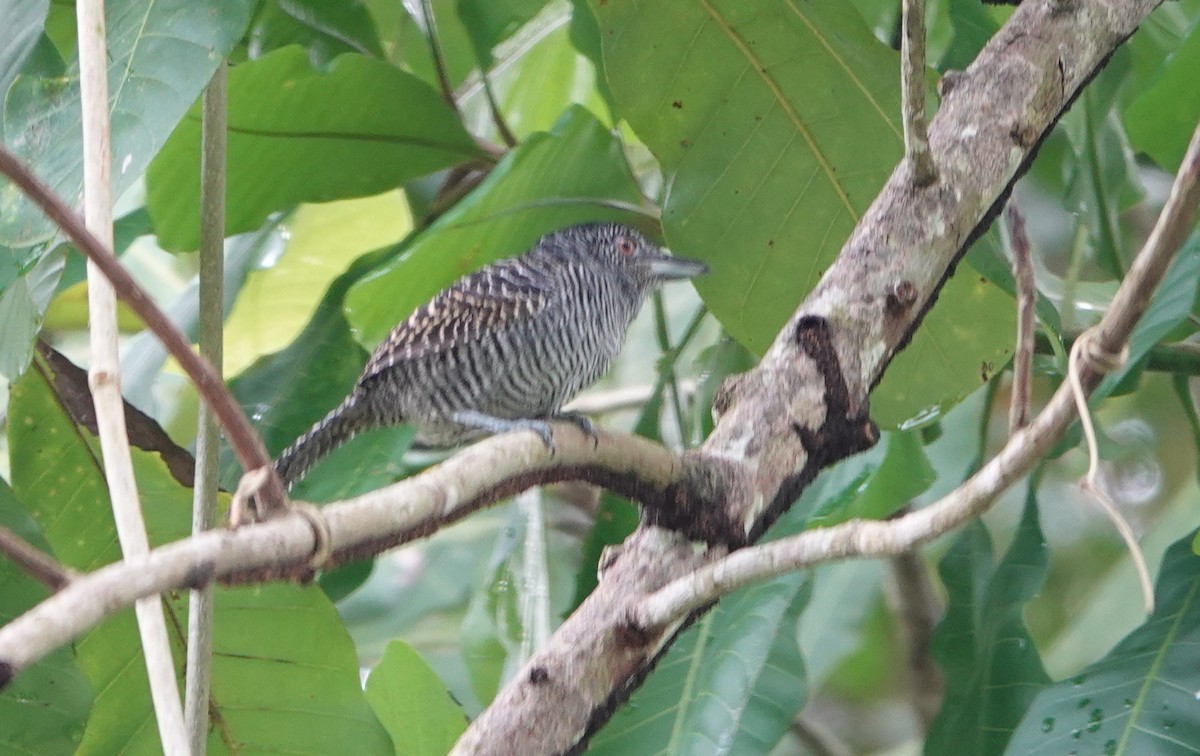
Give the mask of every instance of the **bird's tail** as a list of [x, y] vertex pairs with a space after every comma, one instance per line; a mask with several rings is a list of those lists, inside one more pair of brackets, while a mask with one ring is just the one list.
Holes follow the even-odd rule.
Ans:
[[287, 487], [299, 480], [316, 462], [367, 428], [367, 417], [356, 393], [352, 393], [338, 407], [331, 411], [279, 455], [273, 465]]

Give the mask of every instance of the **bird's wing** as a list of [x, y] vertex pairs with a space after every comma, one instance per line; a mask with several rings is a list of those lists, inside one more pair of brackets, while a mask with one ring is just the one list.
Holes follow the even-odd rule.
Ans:
[[366, 380], [387, 370], [395, 364], [418, 359], [453, 349], [459, 345], [479, 340], [483, 334], [502, 331], [541, 313], [551, 302], [551, 288], [544, 275], [514, 259], [499, 262], [461, 279], [415, 311], [392, 330], [387, 338], [376, 350], [366, 367], [360, 380]]

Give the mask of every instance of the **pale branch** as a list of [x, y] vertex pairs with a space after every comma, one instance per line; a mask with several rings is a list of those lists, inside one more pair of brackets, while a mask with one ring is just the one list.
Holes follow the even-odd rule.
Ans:
[[901, 91], [905, 156], [912, 174], [913, 183], [920, 187], [928, 186], [937, 180], [938, 174], [929, 145], [925, 101], [925, 70], [926, 52], [925, 7], [924, 0], [902, 0], [901, 9], [902, 18], [901, 51]]
[[[199, 268], [199, 351], [220, 376], [223, 357], [224, 310], [223, 306], [226, 175], [228, 63], [222, 60], [204, 92], [202, 100]], [[214, 601], [212, 584], [196, 587], [189, 593], [185, 686], [185, 720], [192, 754], [204, 753], [208, 732], [212, 664]], [[207, 405], [201, 404], [198, 411], [193, 503], [192, 533], [199, 534], [216, 527], [219, 484], [220, 437], [215, 419]]]
[[[245, 471], [263, 468], [272, 469], [270, 455], [240, 406], [229, 392], [209, 362], [194, 352], [188, 340], [154, 302], [150, 296], [130, 275], [111, 252], [111, 247], [98, 240], [71, 209], [10, 153], [0, 145], [0, 172], [8, 178], [41, 209], [111, 282], [117, 294], [156, 336], [189, 377], [203, 401], [209, 406], [220, 423], [230, 446]], [[272, 474], [269, 487], [264, 493], [264, 503], [268, 510], [280, 510], [285, 506], [286, 496], [281, 481]]]
[[[711, 516], [710, 526], [737, 522], [737, 530], [701, 532], [708, 548], [697, 547], [651, 511], [642, 526], [609, 556], [596, 589], [472, 723], [455, 748], [458, 753], [568, 752], [580, 749], [647, 673], [687, 620], [645, 632], [631, 621], [634, 606], [645, 596], [725, 555], [730, 548], [757, 538], [794, 501], [821, 468], [871, 442], [866, 397], [894, 354], [906, 343], [967, 247], [988, 227], [1049, 130], [1089, 80], [1154, 7], [1159, 0], [1097, 0], [1065, 6], [1045, 0], [1025, 0], [967, 70], [943, 79], [941, 108], [930, 125], [929, 142], [939, 174], [936, 184], [917, 188], [906, 162], [897, 168], [821, 280], [785, 326], [757, 368], [728, 382], [713, 403], [721, 416], [712, 434], [697, 454], [724, 482], [723, 512]], [[897, 554], [920, 541], [913, 535], [949, 529], [924, 509], [895, 523], [856, 523], [847, 527], [870, 536], [884, 525]], [[1029, 429], [1016, 435], [1011, 454], [1038, 454], [1035, 436]], [[1007, 472], [1003, 459], [966, 489], [994, 486]], [[829, 557], [840, 556], [845, 544], [827, 543]], [[1073, 414], [1068, 400], [1058, 409], [1063, 423]]]
[[[643, 633], [667, 626], [739, 587], [833, 559], [896, 556], [940, 536], [983, 513], [1001, 492], [1017, 481], [1054, 446], [1080, 410], [1075, 397], [1093, 391], [1103, 372], [1095, 360], [1082, 360], [1076, 366], [1075, 379], [1060, 386], [1045, 408], [1029, 425], [1013, 434], [997, 455], [954, 491], [927, 507], [890, 521], [855, 520], [833, 527], [816, 529], [760, 546], [743, 549], [671, 583], [640, 602], [631, 615], [631, 623]], [[1197, 127], [1160, 217], [1119, 288], [1114, 300], [1092, 333], [1099, 349], [1117, 355], [1125, 348], [1135, 326], [1191, 228], [1200, 199], [1200, 127]]]
[[[124, 558], [139, 558], [150, 550], [133, 468], [120, 385], [120, 365], [115, 291], [98, 266], [91, 262], [88, 266], [88, 324], [91, 361], [88, 377], [93, 399], [103, 459], [103, 467], [121, 551]], [[104, 0], [83, 0], [77, 4], [77, 27], [83, 158], [84, 214], [86, 227], [108, 248], [112, 247], [113, 231], [107, 47]], [[169, 755], [190, 753], [161, 597], [149, 596], [135, 602], [135, 613], [162, 750]]]
[[1030, 241], [1025, 229], [1024, 219], [1013, 202], [1009, 202], [1006, 215], [1017, 301], [1017, 330], [1013, 361], [1013, 372], [1009, 419], [1010, 434], [1028, 422], [1032, 398], [1032, 362], [1035, 349], [1036, 306], [1037, 294]]
[[[654, 507], [674, 507], [712, 486], [696, 463], [645, 439], [600, 430], [597, 444], [572, 425], [555, 425], [555, 451], [550, 452], [535, 433], [519, 432], [486, 439], [419, 475], [367, 494], [323, 507], [319, 515], [327, 526], [331, 557], [323, 567], [354, 561], [426, 535], [481, 508], [536, 485], [577, 479], [600, 485]], [[0, 688], [15, 674], [140, 598], [168, 590], [199, 587], [213, 582], [244, 583], [308, 573], [315, 544], [312, 524], [299, 512], [233, 530], [214, 530], [155, 549], [147, 555], [115, 563], [71, 581], [64, 589], [0, 629]], [[697, 498], [693, 506], [699, 510], [714, 503]]]

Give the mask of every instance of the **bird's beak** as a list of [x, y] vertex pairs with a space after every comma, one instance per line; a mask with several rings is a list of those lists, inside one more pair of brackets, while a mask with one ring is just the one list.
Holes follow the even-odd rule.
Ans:
[[671, 256], [666, 250], [662, 250], [662, 256], [657, 256], [649, 260], [649, 269], [652, 275], [661, 280], [669, 280], [684, 279], [708, 273], [710, 269], [705, 263], [691, 259]]

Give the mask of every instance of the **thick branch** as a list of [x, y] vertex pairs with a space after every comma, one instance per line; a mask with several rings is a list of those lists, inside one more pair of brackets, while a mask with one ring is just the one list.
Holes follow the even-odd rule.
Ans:
[[[870, 439], [865, 399], [895, 352], [907, 342], [965, 249], [986, 229], [1040, 142], [1079, 91], [1155, 6], [1158, 0], [1098, 0], [1068, 5], [1026, 0], [968, 69], [945, 82], [941, 109], [931, 124], [928, 141], [940, 174], [937, 184], [917, 189], [903, 164], [893, 174], [832, 265], [783, 330], [758, 367], [727, 385], [715, 405], [723, 415], [700, 454], [725, 476], [725, 521], [741, 523], [745, 534], [755, 538], [789, 506], [821, 467]], [[673, 638], [679, 624], [643, 634], [629, 618], [638, 599], [726, 553], [720, 545], [699, 553], [679, 536], [647, 524], [633, 534], [603, 572], [599, 586], [472, 725], [457, 746], [458, 753], [514, 753], [577, 750], [639, 682]], [[879, 528], [881, 523], [858, 523], [851, 527]], [[899, 553], [916, 541], [910, 539], [890, 553]], [[935, 521], [920, 530], [946, 529]]]
[[[589, 481], [656, 507], [680, 507], [691, 494], [693, 476], [704, 482], [694, 464], [645, 439], [601, 431], [597, 445], [571, 425], [555, 429], [555, 453], [550, 453], [535, 433], [516, 433], [484, 440], [428, 471], [388, 487], [319, 509], [328, 525], [332, 555], [329, 565], [352, 561], [423, 536], [482, 507], [535, 485], [571, 480]], [[153, 550], [149, 555], [116, 563], [76, 579], [55, 595], [0, 629], [0, 687], [20, 670], [141, 598], [172, 589], [201, 587], [215, 580], [236, 584], [307, 572], [315, 546], [312, 526], [303, 515], [296, 513], [261, 524], [209, 532]]]

